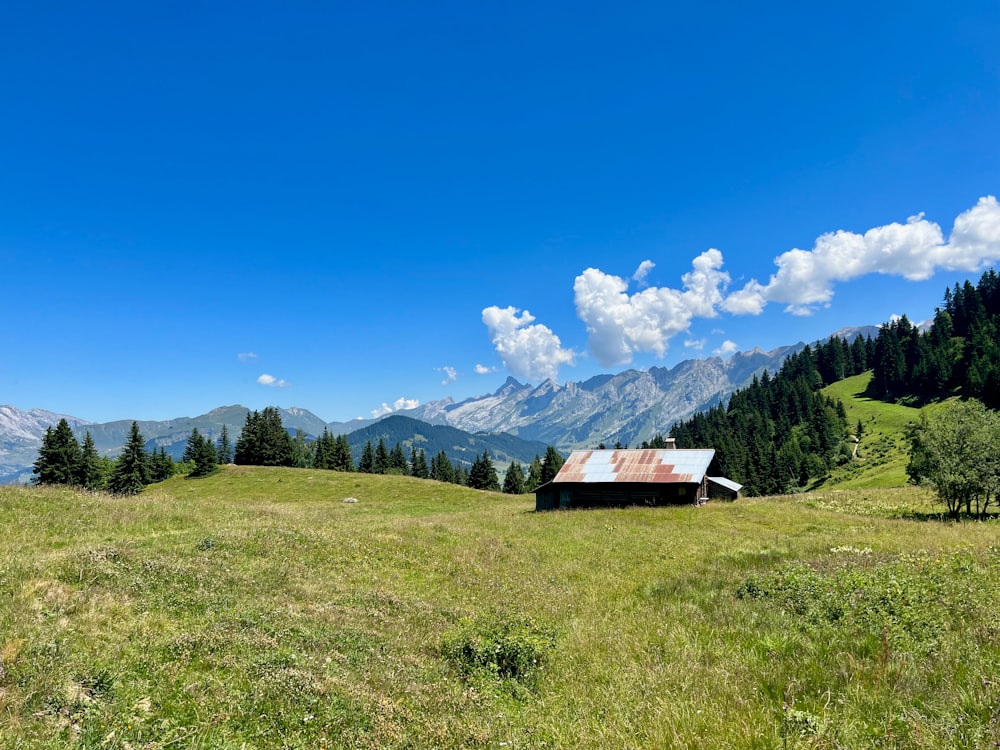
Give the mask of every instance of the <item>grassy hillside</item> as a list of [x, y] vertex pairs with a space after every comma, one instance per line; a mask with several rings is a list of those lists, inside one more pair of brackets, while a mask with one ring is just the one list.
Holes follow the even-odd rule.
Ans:
[[812, 494], [691, 507], [534, 513], [532, 497], [508, 497], [407, 478], [302, 470], [229, 467], [205, 480], [172, 479], [133, 499], [92, 496], [56, 489], [0, 488], [0, 747], [211, 748], [627, 748], [989, 748], [1000, 739], [1000, 633], [995, 620], [1000, 591], [1000, 525], [941, 522], [927, 495], [912, 489]]
[[833, 472], [830, 483], [843, 488], [867, 488], [904, 486], [908, 480], [905, 470], [908, 459], [908, 447], [905, 436], [907, 425], [918, 420], [920, 409], [877, 401], [863, 395], [872, 376], [871, 371], [845, 379], [822, 389], [825, 394], [841, 400], [846, 408], [849, 427], [853, 432], [860, 419], [862, 431], [857, 448], [857, 461]]

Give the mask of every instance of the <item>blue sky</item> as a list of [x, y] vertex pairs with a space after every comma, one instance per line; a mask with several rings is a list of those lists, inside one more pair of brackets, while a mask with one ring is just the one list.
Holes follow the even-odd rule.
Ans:
[[957, 3], [719, 4], [545, 2], [335, 3], [23, 3], [4, 8], [0, 44], [0, 403], [49, 409], [96, 421], [192, 416], [224, 404], [302, 406], [329, 420], [345, 420], [405, 405], [493, 391], [510, 373], [522, 381], [566, 380], [817, 338], [845, 326], [882, 323], [896, 313], [929, 318], [946, 288], [1000, 260], [1000, 105], [1000, 3]]

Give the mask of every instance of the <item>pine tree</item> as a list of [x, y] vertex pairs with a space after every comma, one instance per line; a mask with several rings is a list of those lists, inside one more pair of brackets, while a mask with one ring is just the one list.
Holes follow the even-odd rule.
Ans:
[[522, 467], [516, 460], [513, 460], [507, 470], [503, 484], [502, 491], [507, 494], [523, 494], [525, 491], [525, 479]]
[[194, 463], [197, 453], [204, 441], [203, 437], [200, 433], [197, 427], [193, 427], [185, 446], [181, 459], [182, 463]]
[[533, 459], [529, 464], [528, 473], [525, 482], [525, 490], [532, 491], [542, 485], [542, 465], [540, 457], [536, 454]]
[[375, 461], [375, 455], [370, 440], [366, 441], [358, 465], [358, 471], [364, 473], [374, 473]]
[[501, 490], [497, 475], [490, 456], [488, 450], [484, 450], [482, 456], [477, 456], [471, 467], [468, 477], [468, 486], [472, 488], [482, 490], [497, 491]]
[[228, 426], [223, 424], [216, 444], [218, 464], [228, 464], [233, 462], [233, 449], [230, 440]]
[[99, 455], [96, 450], [95, 444], [91, 433], [87, 431], [82, 445], [77, 480], [78, 485], [89, 490], [100, 490], [104, 484], [104, 475], [102, 463]]
[[292, 437], [282, 424], [280, 412], [276, 407], [268, 406], [261, 412], [255, 411], [247, 414], [246, 422], [236, 443], [234, 459], [235, 464], [266, 466], [294, 466], [297, 459]]
[[131, 426], [129, 438], [122, 453], [118, 458], [108, 483], [108, 488], [111, 493], [122, 495], [131, 495], [138, 494], [150, 481], [148, 459], [144, 446], [145, 442], [139, 430], [137, 422], [133, 421]]
[[424, 449], [417, 450], [416, 447], [412, 447], [410, 460], [411, 470], [411, 476], [425, 479], [430, 477], [430, 474]]
[[33, 474], [32, 483], [37, 484], [53, 484], [76, 485], [79, 481], [81, 456], [80, 447], [67, 421], [63, 418], [58, 423], [55, 429], [47, 428], [39, 451], [39, 455], [33, 466]]
[[199, 477], [206, 476], [216, 470], [218, 466], [217, 456], [215, 448], [212, 442], [197, 434], [195, 429], [192, 434], [196, 435], [194, 447], [192, 453], [192, 459], [194, 467], [189, 476], [194, 477]]
[[377, 474], [386, 474], [390, 468], [389, 453], [385, 442], [383, 438], [379, 438], [378, 444], [375, 449], [374, 459], [372, 471]]
[[397, 442], [394, 447], [389, 456], [389, 464], [388, 473], [401, 474], [409, 474], [409, 467], [401, 444]]
[[430, 477], [436, 481], [447, 482], [455, 482], [455, 474], [454, 467], [446, 455], [445, 451], [441, 450], [432, 459], [431, 464]]
[[546, 453], [541, 466], [541, 477], [540, 475], [541, 484], [545, 484], [554, 479], [559, 470], [565, 462], [565, 460], [552, 445], [547, 447]]
[[355, 471], [353, 455], [347, 435], [338, 435], [334, 443], [334, 458], [332, 468], [338, 471], [349, 472]]
[[165, 448], [161, 446], [158, 451], [154, 452], [150, 458], [150, 477], [151, 483], [156, 483], [161, 482], [169, 478], [175, 474], [177, 470], [176, 464], [171, 456], [167, 454]]

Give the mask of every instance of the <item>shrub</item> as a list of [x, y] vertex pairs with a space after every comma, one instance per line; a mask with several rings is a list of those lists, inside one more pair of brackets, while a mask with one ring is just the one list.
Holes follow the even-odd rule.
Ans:
[[498, 612], [471, 619], [464, 619], [455, 631], [445, 637], [442, 647], [443, 657], [452, 664], [468, 679], [489, 679], [515, 682], [530, 688], [534, 686], [547, 653], [555, 644], [555, 632], [540, 626], [529, 617], [515, 617]]

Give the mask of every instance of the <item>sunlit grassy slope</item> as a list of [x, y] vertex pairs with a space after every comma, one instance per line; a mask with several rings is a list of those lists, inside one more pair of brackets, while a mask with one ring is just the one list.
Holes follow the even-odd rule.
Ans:
[[871, 377], [871, 371], [843, 380], [826, 387], [823, 392], [843, 402], [847, 412], [849, 429], [854, 432], [860, 419], [862, 428], [856, 461], [834, 471], [830, 482], [842, 488], [892, 487], [905, 485], [908, 481], [905, 469], [908, 459], [906, 432], [907, 425], [918, 420], [920, 409], [874, 400], [863, 395]]
[[0, 747], [211, 748], [638, 748], [992, 748], [1000, 737], [1000, 627], [1000, 527], [995, 523], [943, 523], [926, 494], [913, 489], [830, 492], [687, 507], [535, 513], [531, 496], [511, 497], [415, 479], [302, 470], [230, 468], [203, 480], [175, 478], [135, 498], [120, 499], [55, 489], [0, 488]]

